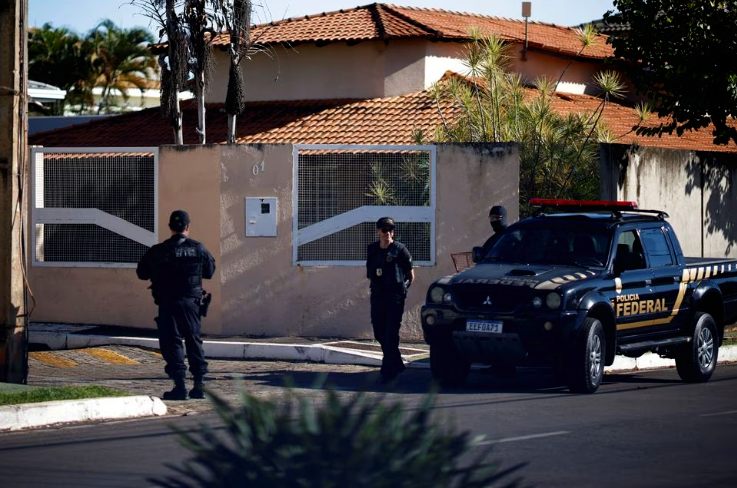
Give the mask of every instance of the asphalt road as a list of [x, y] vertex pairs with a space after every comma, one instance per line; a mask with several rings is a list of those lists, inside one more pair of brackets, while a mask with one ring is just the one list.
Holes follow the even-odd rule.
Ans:
[[[737, 448], [737, 365], [720, 365], [710, 383], [693, 385], [681, 383], [674, 369], [605, 376], [605, 383], [595, 395], [572, 395], [551, 376], [523, 370], [516, 379], [499, 379], [483, 371], [473, 372], [467, 387], [439, 392], [436, 405], [437, 420], [486, 437], [484, 443], [493, 447], [492, 458], [506, 467], [527, 463], [519, 473], [526, 485], [552, 487], [701, 487], [732, 487], [737, 485], [737, 467], [734, 461]], [[199, 423], [218, 423], [203, 401], [191, 415], [0, 434], [0, 481], [7, 487], [136, 487], [151, 486], [147, 478], [171, 473], [163, 464], [183, 462], [188, 456], [168, 427], [171, 423], [183, 428], [196, 428]], [[331, 366], [328, 381], [345, 395], [364, 389], [385, 395], [385, 401], [401, 400], [411, 407], [422, 401], [429, 384], [429, 370], [407, 370], [394, 388], [382, 388], [370, 383], [377, 373], [371, 368]], [[294, 382], [306, 394], [320, 396], [320, 390], [312, 386], [318, 372], [306, 368], [292, 372]], [[259, 393], [279, 394], [281, 377], [258, 375]], [[255, 378], [243, 378], [247, 387]]]

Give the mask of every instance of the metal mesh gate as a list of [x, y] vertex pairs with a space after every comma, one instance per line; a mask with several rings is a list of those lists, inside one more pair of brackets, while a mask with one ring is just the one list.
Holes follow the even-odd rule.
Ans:
[[380, 217], [391, 216], [396, 222], [395, 239], [406, 245], [417, 265], [433, 265], [435, 260], [435, 146], [371, 146], [297, 145], [294, 149], [294, 241], [293, 263], [303, 265], [365, 265], [366, 245], [376, 240], [375, 223]]
[[157, 204], [156, 183], [158, 148], [121, 149], [117, 148], [32, 148], [33, 200], [33, 264], [39, 266], [94, 267], [135, 267], [145, 251], [157, 241], [156, 210]]

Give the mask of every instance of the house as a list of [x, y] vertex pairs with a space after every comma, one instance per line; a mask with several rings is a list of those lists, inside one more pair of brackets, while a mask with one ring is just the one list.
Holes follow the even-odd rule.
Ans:
[[[424, 236], [414, 255], [422, 256], [417, 289], [451, 270], [450, 253], [466, 250], [486, 238], [489, 198], [513, 208], [509, 217], [515, 220], [519, 170], [516, 144], [412, 147], [417, 130], [431, 135], [442, 120], [428, 87], [444, 77], [464, 75], [463, 50], [473, 26], [499, 35], [514, 45], [513, 69], [529, 80], [542, 75], [561, 80], [552, 105], [561, 112], [591, 111], [601, 104], [588, 82], [612, 52], [603, 35], [583, 50], [575, 29], [537, 22], [530, 23], [526, 32], [524, 21], [437, 10], [375, 4], [254, 26], [252, 34], [262, 50], [242, 65], [249, 102], [237, 121], [237, 146], [225, 146], [227, 119], [223, 106], [229, 61], [222, 36], [213, 41], [219, 48], [211, 91], [207, 98], [207, 146], [165, 147], [173, 142], [173, 132], [156, 107], [31, 136], [30, 144], [50, 148], [108, 148], [60, 176], [34, 179], [46, 184], [32, 211], [48, 220], [34, 220], [34, 266], [30, 269], [41, 317], [50, 321], [100, 323], [114, 311], [118, 325], [144, 326], [155, 313], [145, 290], [125, 266], [136, 261], [119, 256], [131, 256], [167, 234], [156, 222], [164, 222], [171, 208], [187, 207], [203, 233], [208, 248], [218, 250], [219, 280], [213, 286], [213, 310], [205, 325], [206, 332], [346, 336], [357, 337], [369, 331], [365, 279], [360, 261], [377, 212], [404, 212], [397, 232]], [[672, 185], [667, 196], [676, 205], [685, 184], [692, 190], [704, 184], [698, 175], [703, 153], [715, 160], [732, 157], [735, 147], [713, 145], [708, 131], [653, 138], [638, 136], [631, 130], [640, 118], [629, 104], [609, 103], [602, 116], [616, 140], [607, 160], [613, 197], [641, 191], [637, 184], [620, 185], [623, 158], [630, 158], [630, 175], [641, 175], [647, 168], [638, 161], [655, 161], [671, 150], [668, 168], [689, 173], [677, 178], [650, 170], [651, 183], [667, 177]], [[370, 190], [383, 177], [372, 174], [382, 161], [405, 164], [410, 159], [438, 169], [429, 182], [437, 186], [437, 203], [433, 195], [414, 205], [376, 205]], [[77, 262], [88, 249], [81, 245], [70, 251], [52, 239], [54, 231], [65, 238], [83, 234], [91, 242], [103, 242], [105, 254], [122, 259], [118, 264], [81, 263], [88, 269], [55, 269], [44, 253]], [[195, 103], [184, 101], [184, 144], [197, 145]], [[52, 174], [77, 156], [36, 153], [35, 159]], [[715, 180], [707, 190], [689, 192], [689, 205], [712, 193], [723, 180]], [[408, 304], [409, 321], [416, 321], [422, 295], [420, 290]], [[710, 214], [690, 213], [683, 226], [699, 226]], [[645, 206], [655, 206], [663, 194], [645, 191]], [[695, 234], [683, 245], [701, 248], [704, 237]], [[371, 149], [345, 149], [348, 144], [377, 145], [375, 160]], [[621, 154], [633, 147], [647, 148], [647, 154]], [[117, 184], [122, 181], [135, 191], [122, 195]], [[63, 304], [64, 316], [51, 309], [48, 303]], [[71, 206], [80, 210], [77, 220], [69, 220]], [[54, 178], [79, 185], [52, 185]], [[111, 218], [105, 208], [123, 209]], [[347, 178], [360, 179], [361, 184], [346, 185]], [[301, 144], [341, 145], [300, 148]], [[325, 258], [340, 249], [341, 259]], [[128, 148], [128, 156], [110, 148]], [[100, 173], [100, 179], [91, 178], [91, 168]]]
[[[415, 128], [431, 135], [440, 118], [426, 90], [448, 72], [465, 73], [463, 48], [473, 27], [497, 34], [515, 46], [510, 68], [530, 81], [542, 75], [560, 81], [554, 106], [562, 112], [591, 110], [601, 103], [590, 81], [597, 71], [608, 69], [603, 60], [613, 53], [604, 35], [598, 35], [593, 44], [582, 49], [576, 29], [532, 21], [525, 30], [525, 21], [432, 9], [376, 4], [256, 25], [250, 32], [260, 50], [242, 65], [248, 103], [244, 114], [238, 118], [237, 142], [348, 143], [375, 143], [412, 144]], [[173, 143], [172, 131], [154, 107], [102, 121], [36, 135], [29, 140], [33, 145], [95, 147], [132, 146], [152, 146]], [[629, 103], [610, 102], [602, 118], [618, 144], [715, 152], [736, 152], [733, 146], [715, 146], [708, 130], [687, 133], [682, 137], [667, 134], [658, 138], [637, 136], [631, 129], [640, 119]], [[227, 35], [214, 39], [216, 61], [207, 103], [207, 142], [222, 143], [226, 138], [227, 117], [223, 111], [228, 72]], [[185, 145], [197, 143], [195, 104], [183, 101]]]

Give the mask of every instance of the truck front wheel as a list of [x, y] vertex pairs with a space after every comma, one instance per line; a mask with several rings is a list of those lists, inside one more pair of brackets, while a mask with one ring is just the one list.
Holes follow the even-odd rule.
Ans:
[[587, 318], [584, 322], [579, 337], [578, 342], [574, 347], [567, 367], [569, 389], [573, 392], [580, 393], [594, 393], [602, 383], [606, 348], [606, 339], [603, 324], [596, 318]]
[[715, 321], [709, 313], [697, 312], [694, 318], [695, 325], [691, 341], [680, 346], [676, 356], [676, 364], [678, 373], [683, 381], [695, 383], [708, 381], [712, 375], [716, 367], [718, 355], [718, 337]]
[[466, 380], [470, 371], [470, 363], [463, 358], [452, 343], [440, 342], [435, 342], [430, 344], [430, 362], [432, 377], [444, 387], [448, 387], [461, 386]]

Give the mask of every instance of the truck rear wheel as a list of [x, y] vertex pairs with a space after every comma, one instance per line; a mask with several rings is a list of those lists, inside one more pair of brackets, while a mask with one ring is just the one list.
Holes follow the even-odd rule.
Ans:
[[695, 383], [708, 381], [716, 368], [718, 353], [718, 338], [716, 324], [712, 316], [708, 313], [698, 312], [693, 319], [695, 324], [691, 341], [680, 346], [676, 356], [676, 364], [678, 373], [683, 381]]
[[606, 340], [603, 325], [597, 318], [586, 318], [579, 336], [578, 343], [574, 346], [567, 370], [568, 378], [568, 387], [572, 392], [581, 393], [594, 393], [602, 383], [606, 346]]
[[464, 384], [470, 371], [470, 363], [463, 358], [452, 343], [432, 343], [430, 346], [430, 362], [432, 378], [445, 387], [449, 387], [460, 386]]

